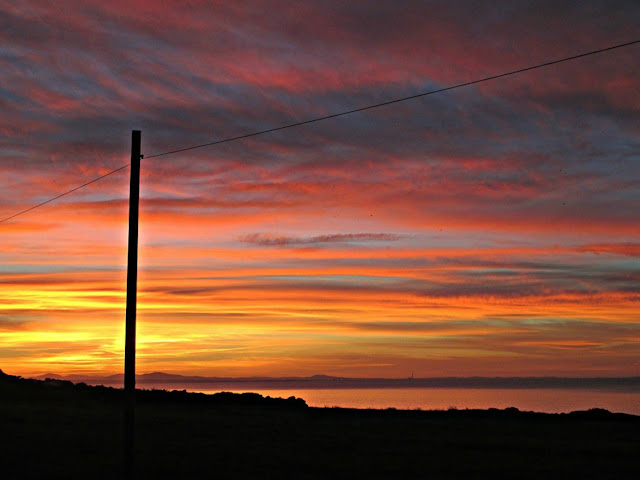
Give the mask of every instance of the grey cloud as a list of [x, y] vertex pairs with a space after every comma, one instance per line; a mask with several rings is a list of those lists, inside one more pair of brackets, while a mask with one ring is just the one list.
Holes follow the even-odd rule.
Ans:
[[259, 233], [255, 233], [243, 236], [239, 239], [241, 242], [263, 246], [288, 246], [309, 245], [335, 243], [349, 243], [353, 242], [357, 243], [368, 242], [391, 242], [396, 241], [402, 238], [400, 235], [384, 233], [370, 233], [340, 234], [324, 235], [309, 237], [300, 237], [282, 236]]

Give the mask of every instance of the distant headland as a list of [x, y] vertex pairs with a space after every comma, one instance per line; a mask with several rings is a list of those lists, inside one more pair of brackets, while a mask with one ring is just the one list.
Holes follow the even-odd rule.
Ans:
[[[554, 377], [550, 376], [538, 377], [462, 377], [396, 378], [361, 378], [330, 376], [321, 374], [305, 377], [294, 376], [286, 377], [219, 377], [193, 376], [156, 372], [136, 375], [137, 384], [141, 386], [165, 385], [186, 386], [191, 384], [210, 385], [259, 385], [262, 389], [292, 387], [308, 389], [340, 388], [468, 388], [533, 389], [537, 388], [588, 389], [640, 392], [640, 376], [628, 377]], [[71, 375], [65, 376], [52, 373], [47, 373], [33, 378], [42, 379], [48, 378], [86, 383], [92, 385], [120, 386], [123, 382], [123, 374], [103, 376], [85, 375]]]

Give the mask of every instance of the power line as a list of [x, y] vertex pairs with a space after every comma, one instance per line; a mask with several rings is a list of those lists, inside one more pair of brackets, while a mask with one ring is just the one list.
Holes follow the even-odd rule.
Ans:
[[109, 172], [88, 182], [85, 183], [66, 192], [49, 199], [39, 204], [33, 206], [15, 214], [4, 219], [0, 221], [2, 223], [9, 220], [26, 213], [37, 208], [47, 204], [87, 186], [113, 174], [130, 166], [130, 164], [127, 164]]
[[634, 41], [584, 53], [528, 67], [459, 84], [430, 91], [384, 102], [312, 119], [289, 124], [282, 126], [229, 138], [152, 155], [145, 158], [151, 158], [178, 153], [246, 138], [304, 125], [351, 114], [423, 97], [435, 94], [500, 78], [576, 59], [632, 45], [640, 42], [639, 40]]
[[[326, 120], [364, 111], [448, 91], [497, 79], [530, 71], [573, 60], [621, 48], [640, 43], [640, 39], [615, 45], [535, 65], [454, 85], [388, 101], [341, 112], [281, 126], [206, 143], [146, 156], [147, 159], [179, 153], [247, 138], [265, 134]], [[6, 218], [0, 221], [2, 223], [40, 207], [87, 186], [123, 169], [127, 168], [131, 164], [127, 164], [75, 188]]]

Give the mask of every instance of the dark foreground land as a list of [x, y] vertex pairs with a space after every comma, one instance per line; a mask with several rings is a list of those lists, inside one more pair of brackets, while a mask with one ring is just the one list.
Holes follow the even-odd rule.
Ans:
[[[242, 478], [306, 479], [485, 478], [543, 479], [554, 478], [640, 478], [640, 417], [597, 410], [556, 415], [503, 410], [395, 411], [308, 408], [301, 399], [275, 400], [252, 394], [208, 395], [158, 391], [138, 391], [137, 400], [136, 478], [162, 479], [207, 478], [225, 479]], [[0, 374], [0, 478], [13, 479], [111, 479], [122, 478], [122, 391], [58, 381], [36, 381]]]

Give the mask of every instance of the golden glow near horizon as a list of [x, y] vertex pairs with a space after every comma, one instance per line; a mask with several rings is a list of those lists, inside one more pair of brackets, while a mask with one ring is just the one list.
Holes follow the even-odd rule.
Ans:
[[[563, 283], [576, 281], [549, 260], [583, 269], [584, 262], [606, 264], [619, 258], [614, 254], [585, 253], [583, 248], [483, 248], [406, 248], [399, 238], [380, 247], [349, 245], [349, 241], [315, 246], [254, 246], [241, 243], [211, 249], [215, 256], [207, 256], [198, 248], [179, 246], [171, 260], [166, 246], [156, 258], [154, 246], [140, 245], [142, 261], [139, 287], [138, 370], [233, 376], [250, 375], [308, 375], [323, 373], [357, 376], [401, 376], [410, 370], [424, 376], [461, 375], [579, 374], [586, 375], [634, 374], [635, 365], [623, 363], [638, 342], [635, 327], [638, 298], [628, 292], [565, 289]], [[77, 373], [111, 374], [122, 371], [124, 312], [124, 271], [114, 257], [99, 269], [83, 267], [78, 273], [75, 262], [37, 267], [33, 273], [4, 274], [5, 287], [0, 294], [0, 312], [18, 320], [0, 332], [6, 371], [35, 376], [54, 369], [58, 374]], [[11, 256], [20, 265], [28, 256], [18, 251]], [[541, 284], [540, 276], [558, 275], [559, 279]], [[546, 270], [532, 265], [544, 261]], [[415, 242], [416, 233], [407, 236], [409, 242]], [[530, 266], [519, 266], [525, 257]], [[597, 363], [606, 357], [605, 367]]]
[[[379, 109], [218, 146], [142, 160], [137, 370], [219, 376], [278, 376], [323, 374], [360, 377], [548, 375], [591, 376], [640, 375], [640, 226], [636, 209], [640, 199], [638, 47], [632, 46], [597, 56]], [[0, 217], [6, 217], [128, 163], [130, 130], [142, 130], [142, 150], [147, 156], [424, 91], [629, 40], [633, 15], [573, 7], [560, 19], [554, 11], [535, 19], [527, 8], [508, 2], [513, 21], [506, 23], [497, 4], [470, 17], [444, 2], [427, 11], [367, 4], [309, 2], [305, 18], [285, 16], [276, 28], [256, 5], [238, 10], [231, 1], [212, 7], [206, 3], [180, 8], [141, 1], [133, 13], [125, 2], [86, 1], [87, 8], [61, 14], [49, 1], [0, 6], [0, 15], [19, 20], [21, 27], [0, 32], [8, 60], [0, 75], [3, 114], [0, 120]], [[111, 374], [123, 371], [128, 175], [125, 169], [77, 192], [0, 225], [0, 369], [13, 374]], [[522, 36], [524, 27], [545, 32], [545, 38]], [[564, 18], [572, 18], [574, 29], [567, 32]], [[274, 0], [269, 8], [288, 10]], [[114, 19], [105, 30], [103, 18]]]

